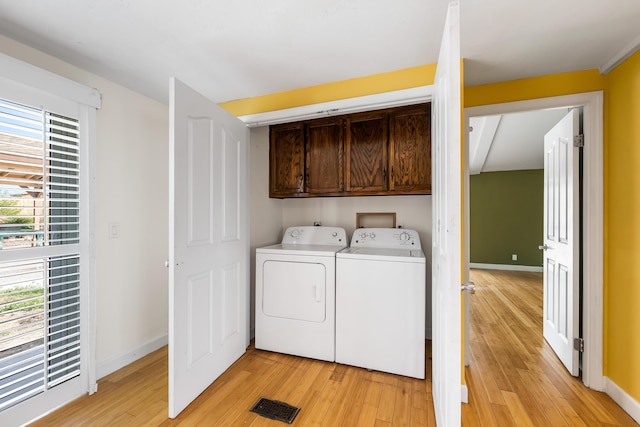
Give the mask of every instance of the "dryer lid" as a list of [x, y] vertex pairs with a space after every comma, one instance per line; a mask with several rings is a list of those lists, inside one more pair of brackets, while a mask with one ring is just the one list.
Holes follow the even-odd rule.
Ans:
[[322, 256], [335, 257], [335, 254], [346, 247], [346, 245], [318, 245], [296, 244], [286, 244], [282, 243], [255, 249], [257, 254], [273, 254], [284, 255], [307, 256]]

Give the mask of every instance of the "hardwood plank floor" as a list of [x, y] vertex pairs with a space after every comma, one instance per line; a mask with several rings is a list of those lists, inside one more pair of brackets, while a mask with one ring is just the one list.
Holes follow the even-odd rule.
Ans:
[[[301, 408], [293, 426], [435, 426], [431, 385], [431, 362], [427, 360], [427, 380], [419, 380], [330, 363], [257, 350], [253, 347], [205, 391], [175, 420], [167, 419], [167, 349], [163, 348], [100, 380], [98, 394], [83, 397], [32, 424], [38, 426], [283, 426], [281, 422], [266, 419], [248, 411], [260, 396], [281, 400]], [[471, 342], [470, 367], [466, 368], [466, 378], [469, 389], [469, 404], [462, 405], [463, 426], [638, 426], [633, 420], [606, 395], [585, 388], [578, 379], [569, 376], [542, 337], [542, 286], [540, 273], [533, 273], [473, 270], [471, 275], [478, 291], [472, 297], [470, 338]], [[427, 355], [432, 354], [427, 340]]]

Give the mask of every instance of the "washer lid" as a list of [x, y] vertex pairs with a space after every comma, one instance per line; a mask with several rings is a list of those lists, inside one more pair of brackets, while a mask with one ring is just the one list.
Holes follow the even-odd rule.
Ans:
[[421, 249], [408, 249], [364, 247], [352, 247], [346, 248], [337, 254], [337, 258], [349, 259], [370, 260], [390, 261], [397, 262], [408, 262], [425, 263], [426, 259], [424, 253]]
[[255, 249], [256, 253], [265, 254], [291, 255], [302, 256], [308, 255], [321, 256], [326, 256], [335, 257], [335, 254], [346, 247], [346, 245], [318, 245], [296, 244], [290, 244], [282, 243]]

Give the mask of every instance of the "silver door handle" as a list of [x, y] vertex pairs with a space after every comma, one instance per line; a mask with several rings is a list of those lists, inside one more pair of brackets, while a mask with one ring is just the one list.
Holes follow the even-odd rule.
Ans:
[[538, 246], [538, 249], [541, 250], [545, 250], [545, 251], [549, 249], [553, 249], [550, 247], [546, 244]]
[[476, 286], [474, 282], [469, 282], [461, 286], [461, 291], [469, 291], [471, 294], [475, 294]]
[[169, 260], [167, 260], [164, 262], [164, 266], [167, 268], [168, 268], [170, 264], [169, 265]]

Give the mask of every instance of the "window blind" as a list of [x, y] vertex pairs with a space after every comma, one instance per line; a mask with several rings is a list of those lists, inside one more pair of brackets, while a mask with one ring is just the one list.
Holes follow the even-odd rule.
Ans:
[[[78, 245], [80, 240], [80, 144], [78, 120], [0, 99], [0, 250], [24, 252], [24, 257], [12, 257], [12, 262], [0, 262], [0, 411], [80, 375], [80, 258]], [[57, 247], [55, 255], [47, 253]]]
[[52, 113], [0, 100], [0, 243], [1, 249], [78, 243], [80, 226], [79, 127], [77, 120]]

